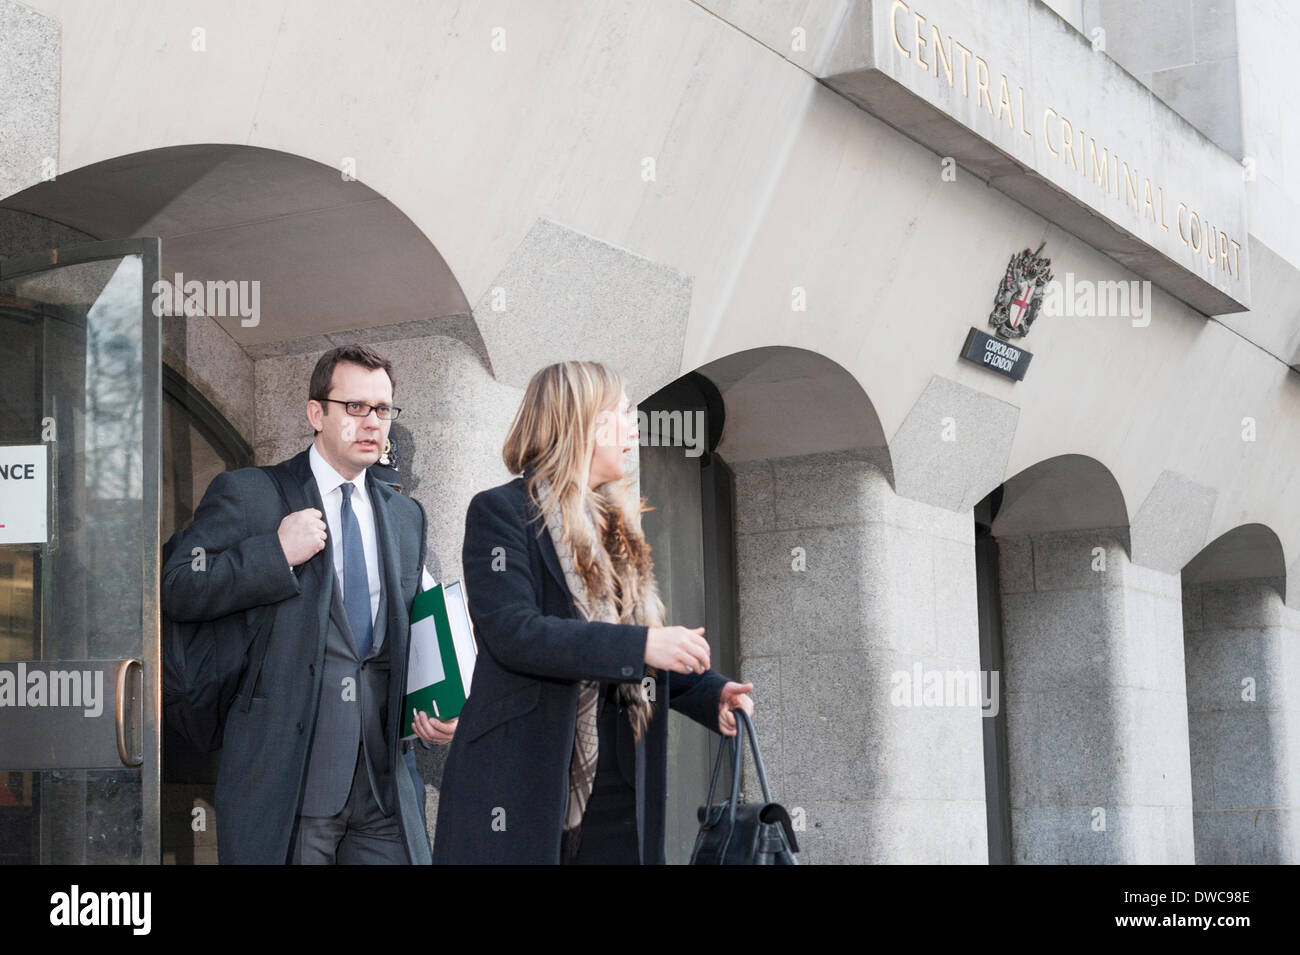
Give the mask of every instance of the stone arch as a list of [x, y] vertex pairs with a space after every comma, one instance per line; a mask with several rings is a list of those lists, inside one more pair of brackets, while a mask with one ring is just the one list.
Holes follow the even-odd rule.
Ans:
[[[305, 448], [311, 436], [302, 411], [311, 370], [320, 354], [343, 341], [364, 341], [394, 361], [397, 402], [408, 411], [394, 428], [408, 491], [423, 503], [429, 516], [429, 567], [439, 579], [457, 580], [464, 512], [471, 495], [505, 476], [493, 431], [504, 432], [518, 394], [493, 380], [485, 349], [461, 283], [437, 247], [397, 205], [361, 180], [344, 178], [338, 168], [284, 150], [212, 142], [166, 146], [104, 159], [31, 186], [0, 201], [0, 254], [10, 255], [101, 239], [148, 235], [161, 237], [163, 279], [257, 283], [258, 320], [230, 314], [163, 315], [163, 362], [216, 408], [253, 447], [258, 464], [279, 461]], [[418, 752], [425, 779], [437, 784], [445, 751]], [[434, 818], [436, 794], [430, 789], [429, 822]]]
[[888, 448], [881, 422], [865, 390], [842, 365], [814, 351], [784, 346], [768, 346], [745, 350], [710, 362], [696, 370], [716, 384], [729, 411], [718, 451], [734, 462], [802, 456], [817, 453], [869, 452], [893, 483]]
[[986, 642], [985, 658], [1002, 671], [1005, 738], [987, 749], [990, 802], [1007, 818], [1007, 862], [1191, 862], [1191, 830], [1180, 611], [1177, 576], [1134, 564], [1127, 507], [1119, 482], [1103, 463], [1082, 454], [1062, 454], [1037, 463], [1010, 477], [975, 509], [996, 568], [996, 585], [985, 590], [994, 637]]
[[1094, 458], [1080, 454], [1062, 454], [1039, 462], [1015, 474], [1001, 484], [997, 510], [991, 523], [994, 536], [1008, 537], [1081, 530], [1113, 529], [1127, 537], [1128, 515], [1122, 489], [1111, 471]]
[[1300, 700], [1294, 681], [1294, 667], [1300, 640], [1300, 613], [1286, 606], [1286, 564], [1281, 541], [1270, 527], [1255, 522], [1234, 527], [1205, 546], [1182, 569], [1182, 594], [1195, 853], [1197, 864], [1290, 863], [1300, 858], [1300, 842], [1294, 821], [1300, 798], [1295, 769], [1300, 763], [1300, 740], [1295, 731]]
[[1272, 528], [1260, 523], [1248, 523], [1232, 528], [1204, 546], [1181, 568], [1184, 585], [1217, 582], [1252, 580], [1268, 581], [1284, 600], [1286, 595], [1286, 563], [1282, 542]]
[[[815, 862], [983, 862], [986, 858], [978, 705], [923, 708], [898, 697], [898, 680], [919, 668], [973, 674], [978, 670], [971, 515], [896, 493], [893, 457], [867, 387], [831, 359], [798, 347], [763, 347], [730, 354], [697, 369], [721, 391], [728, 419], [717, 451], [735, 466], [734, 508], [740, 677], [754, 683], [762, 716], [757, 722], [769, 779], [779, 799], [803, 810], [802, 859]], [[758, 797], [753, 776], [746, 776], [746, 790]]]
[[169, 146], [103, 160], [26, 188], [0, 202], [10, 255], [22, 247], [35, 251], [54, 243], [148, 235], [162, 238], [162, 276], [170, 280], [256, 283], [257, 314], [164, 317], [164, 359], [204, 392], [251, 441], [255, 430], [253, 364], [260, 359], [327, 349], [342, 336], [372, 343], [443, 331], [468, 341], [476, 351], [483, 353], [459, 282], [435, 247], [400, 209], [366, 184], [343, 177], [337, 169], [289, 152], [235, 144], [208, 143]]

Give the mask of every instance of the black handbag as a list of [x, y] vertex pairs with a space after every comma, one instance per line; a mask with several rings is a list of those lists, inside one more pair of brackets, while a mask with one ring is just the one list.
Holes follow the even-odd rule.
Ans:
[[[798, 865], [795, 855], [798, 851], [790, 815], [784, 807], [772, 800], [766, 779], [764, 767], [751, 720], [743, 710], [736, 708], [733, 712], [737, 722], [737, 736], [727, 740], [732, 752], [733, 779], [730, 800], [717, 804], [712, 803], [727, 745], [720, 748], [715, 764], [706, 805], [697, 810], [701, 825], [690, 860], [691, 865]], [[739, 790], [743, 750], [742, 734], [748, 736], [763, 796], [762, 804], [744, 804]]]

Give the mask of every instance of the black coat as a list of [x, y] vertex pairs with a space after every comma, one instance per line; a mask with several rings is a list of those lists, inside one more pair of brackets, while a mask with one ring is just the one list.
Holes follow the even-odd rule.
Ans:
[[[172, 557], [163, 569], [162, 608], [174, 620], [186, 622], [214, 619], [265, 605], [275, 605], [272, 630], [260, 672], [246, 675], [227, 717], [215, 801], [220, 863], [283, 864], [286, 860], [304, 780], [320, 694], [333, 569], [330, 545], [291, 571], [276, 536], [284, 509], [272, 480], [257, 467], [218, 474], [203, 497], [192, 523], [176, 537]], [[398, 816], [412, 861], [428, 864], [430, 857], [424, 818], [424, 795], [409, 747], [398, 741], [407, 663], [410, 607], [420, 583], [425, 527], [423, 507], [367, 473], [367, 488], [373, 503], [388, 600], [387, 636], [391, 669], [386, 733], [398, 799]], [[289, 506], [324, 509], [306, 450], [287, 462], [302, 495]], [[192, 548], [203, 547], [207, 566], [200, 572], [192, 567]]]
[[[479, 649], [471, 690], [448, 754], [440, 793], [433, 857], [435, 863], [558, 863], [568, 798], [579, 681], [642, 682], [647, 627], [583, 621], [576, 611], [550, 537], [527, 494], [522, 477], [474, 496], [467, 512], [463, 562], [467, 595]], [[641, 744], [635, 744], [627, 718], [618, 719], [618, 757], [623, 776], [638, 789], [638, 827], [643, 862], [664, 864], [668, 706], [717, 731], [719, 694], [727, 679], [711, 670], [700, 675], [662, 674], [655, 688], [654, 712]]]

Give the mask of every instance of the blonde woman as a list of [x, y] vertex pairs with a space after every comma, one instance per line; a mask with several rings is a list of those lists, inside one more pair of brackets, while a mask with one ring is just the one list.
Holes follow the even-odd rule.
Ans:
[[599, 363], [570, 361], [548, 366], [533, 375], [504, 445], [503, 459], [516, 479], [475, 496], [468, 508], [463, 556], [465, 581], [480, 652], [469, 699], [452, 742], [440, 791], [434, 863], [664, 863], [668, 707], [728, 736], [736, 734], [734, 707], [752, 712], [751, 685], [735, 683], [712, 671], [703, 628], [667, 627], [640, 521], [641, 502], [632, 492], [623, 461], [638, 437], [620, 376]]

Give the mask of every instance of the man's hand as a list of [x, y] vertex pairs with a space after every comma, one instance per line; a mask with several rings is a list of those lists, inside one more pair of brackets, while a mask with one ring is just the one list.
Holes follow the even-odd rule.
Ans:
[[416, 711], [413, 720], [413, 729], [418, 737], [428, 743], [439, 744], [446, 744], [451, 742], [459, 719], [454, 719], [449, 722], [444, 722], [430, 718], [422, 711]]
[[291, 568], [295, 567], [312, 558], [324, 548], [327, 537], [327, 526], [320, 511], [313, 507], [287, 514], [282, 520], [277, 532], [281, 548]]
[[752, 717], [753, 709], [753, 699], [748, 695], [753, 689], [753, 683], [740, 684], [735, 682], [727, 682], [722, 689], [719, 701], [719, 732], [726, 736], [737, 736], [737, 724], [732, 710], [738, 708], [743, 709], [747, 715]]

